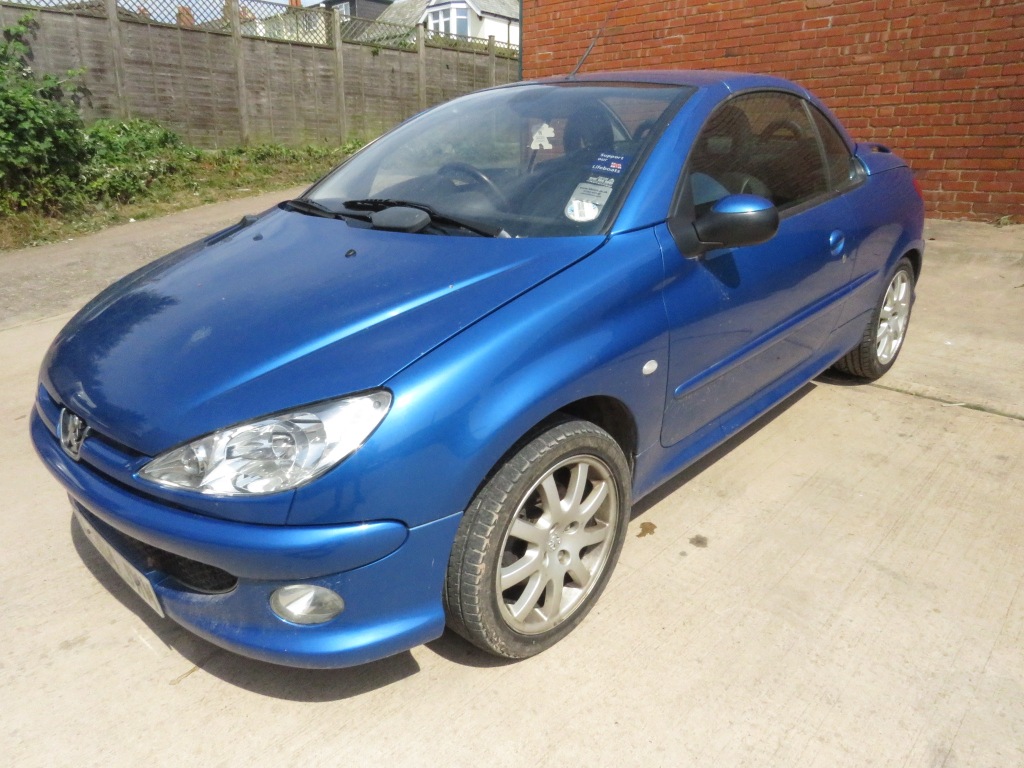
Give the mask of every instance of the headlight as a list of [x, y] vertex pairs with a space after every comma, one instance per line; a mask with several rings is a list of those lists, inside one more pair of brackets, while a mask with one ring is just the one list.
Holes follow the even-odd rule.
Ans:
[[219, 431], [158, 456], [140, 471], [140, 477], [167, 487], [192, 490], [206, 494], [223, 496], [266, 494], [292, 489], [318, 476], [336, 465], [362, 445], [387, 414], [392, 400], [390, 392], [380, 391], [364, 395], [340, 399], [272, 416]]

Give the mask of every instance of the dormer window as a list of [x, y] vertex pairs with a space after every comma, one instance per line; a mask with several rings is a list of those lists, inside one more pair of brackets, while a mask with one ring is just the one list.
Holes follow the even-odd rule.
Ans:
[[429, 11], [427, 18], [428, 27], [431, 31], [466, 37], [469, 33], [469, 27], [468, 8], [464, 5], [454, 4], [438, 9]]

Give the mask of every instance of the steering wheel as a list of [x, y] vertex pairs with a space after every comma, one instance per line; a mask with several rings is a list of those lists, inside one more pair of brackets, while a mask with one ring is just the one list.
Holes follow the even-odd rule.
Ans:
[[767, 186], [759, 179], [751, 175], [745, 174], [739, 189], [739, 194], [755, 195], [766, 198], [770, 198], [771, 196]]
[[476, 185], [481, 187], [486, 195], [496, 204], [500, 207], [507, 207], [509, 201], [505, 195], [486, 174], [468, 163], [457, 161], [453, 161], [443, 165], [437, 170], [437, 174], [445, 178], [452, 180], [459, 178], [467, 179]]
[[720, 180], [721, 184], [731, 193], [736, 194], [746, 194], [755, 195], [766, 198], [771, 198], [771, 193], [765, 183], [753, 175], [741, 172], [727, 172]]
[[796, 140], [804, 139], [804, 132], [800, 125], [793, 120], [786, 118], [780, 118], [769, 123], [759, 134], [759, 139], [766, 140], [772, 138], [778, 133], [789, 133]]

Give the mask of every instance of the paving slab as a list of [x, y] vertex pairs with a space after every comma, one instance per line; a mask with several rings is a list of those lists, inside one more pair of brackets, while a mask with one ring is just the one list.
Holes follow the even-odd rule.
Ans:
[[[637, 506], [619, 567], [601, 601], [580, 628], [552, 650], [522, 663], [501, 663], [449, 636], [366, 667], [324, 672], [287, 669], [249, 660], [218, 649], [150, 612], [111, 572], [72, 524], [66, 499], [32, 452], [26, 430], [39, 361], [72, 307], [27, 303], [0, 323], [0, 492], [6, 504], [0, 523], [0, 755], [16, 766], [230, 766], [335, 765], [452, 766], [1008, 766], [1024, 766], [1024, 316], [1024, 228], [928, 222], [929, 251], [906, 348], [893, 371], [876, 385], [856, 386], [825, 376]], [[200, 233], [181, 222], [181, 244]], [[68, 288], [67, 303], [86, 299]]]
[[993, 410], [1024, 418], [1024, 226], [997, 227], [981, 223], [928, 220], [926, 227], [926, 256], [911, 324], [912, 339], [897, 364], [879, 385], [913, 393]]

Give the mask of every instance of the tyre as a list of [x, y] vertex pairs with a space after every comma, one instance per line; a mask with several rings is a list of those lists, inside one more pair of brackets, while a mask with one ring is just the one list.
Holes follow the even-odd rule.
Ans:
[[551, 647], [582, 621], [605, 587], [623, 546], [630, 509], [630, 472], [622, 450], [609, 434], [590, 422], [569, 420], [547, 428], [520, 448], [495, 471], [466, 510], [455, 540], [447, 571], [445, 606], [449, 627], [480, 648], [508, 659], [526, 658]]
[[909, 259], [905, 257], [898, 262], [874, 311], [859, 344], [835, 364], [835, 368], [846, 373], [868, 380], [878, 379], [892, 367], [903, 345], [909, 323], [914, 298], [915, 274]]

